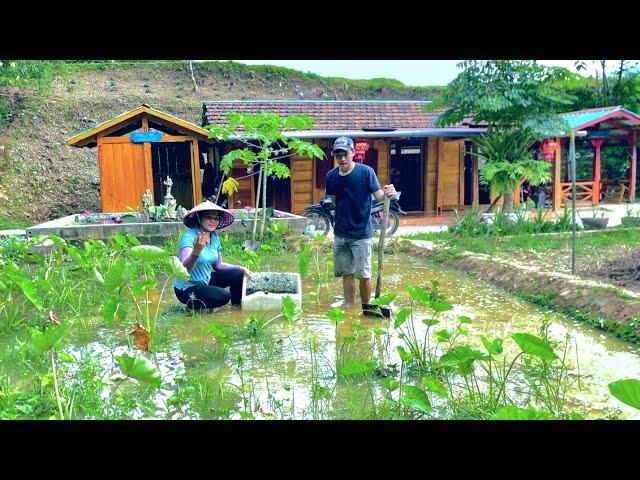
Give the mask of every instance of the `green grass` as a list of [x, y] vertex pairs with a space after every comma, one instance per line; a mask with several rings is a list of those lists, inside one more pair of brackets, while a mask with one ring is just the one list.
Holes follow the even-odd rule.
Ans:
[[[566, 232], [555, 234], [527, 234], [504, 237], [490, 236], [456, 238], [454, 234], [447, 232], [427, 232], [402, 237], [409, 239], [424, 240], [441, 243], [446, 246], [478, 253], [492, 253], [500, 251], [516, 251], [520, 250], [535, 251], [559, 250], [571, 247], [571, 232]], [[581, 249], [617, 245], [633, 246], [640, 245], [640, 237], [638, 229], [633, 228], [615, 227], [600, 232], [578, 233], [576, 240], [577, 248]]]
[[30, 222], [22, 220], [4, 219], [0, 219], [0, 230], [25, 229], [33, 225], [33, 222]]

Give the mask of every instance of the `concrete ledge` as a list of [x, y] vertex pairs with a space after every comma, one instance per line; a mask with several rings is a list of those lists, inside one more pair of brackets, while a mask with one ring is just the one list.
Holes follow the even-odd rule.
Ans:
[[[79, 223], [80, 215], [71, 215], [36, 225], [19, 232], [29, 238], [39, 235], [54, 234], [68, 241], [82, 241], [92, 239], [107, 240], [118, 234], [134, 236], [141, 240], [146, 239], [176, 237], [187, 229], [181, 221], [155, 222], [142, 221], [133, 223], [127, 222], [119, 223], [100, 223], [116, 216], [131, 215], [130, 213], [113, 213], [100, 215], [96, 222], [83, 224]], [[307, 227], [307, 218], [285, 212], [274, 211], [282, 218], [267, 218], [267, 229], [273, 222], [286, 223], [290, 232], [302, 234]], [[219, 233], [223, 235], [244, 235], [252, 230], [253, 224], [251, 220], [245, 220], [245, 226], [238, 217], [239, 210], [230, 210], [236, 217], [235, 221]]]

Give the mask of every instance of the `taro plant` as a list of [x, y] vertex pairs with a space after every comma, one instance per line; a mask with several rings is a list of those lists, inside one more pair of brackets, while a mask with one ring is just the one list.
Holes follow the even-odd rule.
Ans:
[[[395, 404], [396, 415], [433, 416], [433, 395], [437, 396], [443, 416], [449, 409], [455, 418], [511, 418], [582, 418], [577, 414], [565, 412], [564, 399], [567, 389], [566, 342], [564, 356], [558, 357], [548, 339], [526, 333], [516, 333], [510, 336], [520, 350], [511, 361], [504, 356], [503, 339], [481, 336], [482, 351], [470, 343], [468, 326], [473, 321], [465, 316], [458, 316], [454, 329], [444, 328], [431, 333], [430, 329], [440, 323], [440, 316], [453, 308], [439, 291], [437, 282], [433, 282], [430, 290], [409, 286], [405, 287], [411, 298], [410, 305], [399, 310], [393, 319], [393, 326], [404, 344], [396, 347], [401, 363], [399, 380], [384, 379], [383, 386], [387, 403]], [[420, 321], [426, 326], [423, 335], [418, 335], [415, 323], [415, 306], [427, 307], [433, 315]], [[394, 390], [398, 391], [396, 401], [392, 396]]]
[[[115, 261], [100, 281], [107, 296], [102, 309], [105, 325], [111, 325], [116, 316], [123, 322], [128, 316], [133, 310], [136, 323], [145, 327], [151, 346], [154, 342], [161, 301], [170, 281], [176, 278], [185, 280], [189, 278], [189, 274], [178, 258], [162, 248], [149, 245], [137, 245], [128, 249], [124, 256]], [[158, 277], [160, 273], [166, 276], [160, 292], [158, 292]], [[141, 331], [140, 326], [137, 331]]]

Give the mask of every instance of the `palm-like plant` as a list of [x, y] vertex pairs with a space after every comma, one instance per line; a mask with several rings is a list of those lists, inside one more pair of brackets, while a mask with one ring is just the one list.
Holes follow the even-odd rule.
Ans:
[[493, 130], [488, 133], [474, 140], [479, 149], [474, 155], [484, 159], [485, 163], [480, 172], [480, 180], [490, 184], [495, 192], [504, 197], [504, 204], [503, 211], [509, 214], [513, 201], [513, 192], [520, 181], [527, 179], [532, 186], [549, 181], [551, 177], [551, 163], [534, 160], [530, 148], [535, 140], [535, 135], [525, 130]]

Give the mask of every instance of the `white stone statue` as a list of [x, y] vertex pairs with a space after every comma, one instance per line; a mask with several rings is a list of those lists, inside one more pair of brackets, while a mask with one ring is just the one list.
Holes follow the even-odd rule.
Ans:
[[164, 198], [164, 203], [166, 210], [165, 214], [167, 219], [176, 220], [176, 212], [177, 202], [175, 198], [171, 194], [171, 189], [173, 182], [169, 176], [167, 176], [167, 179], [162, 183], [167, 186], [167, 192]]

